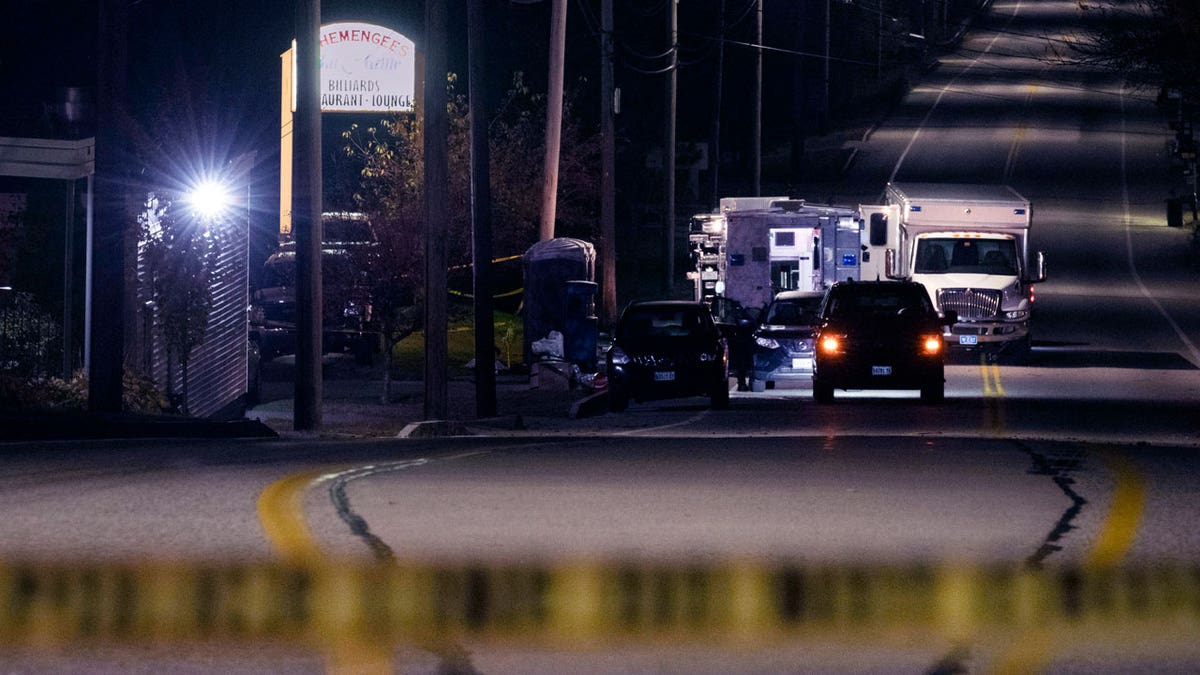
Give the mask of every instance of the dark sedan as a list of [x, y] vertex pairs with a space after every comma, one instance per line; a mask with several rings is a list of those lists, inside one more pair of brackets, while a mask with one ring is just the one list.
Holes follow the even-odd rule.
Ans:
[[726, 408], [729, 402], [729, 369], [727, 344], [717, 328], [708, 306], [701, 302], [679, 301], [644, 301], [630, 304], [622, 314], [615, 332], [613, 345], [607, 353], [607, 365], [610, 408], [615, 411], [625, 410], [630, 400], [642, 401], [692, 396], [709, 396], [712, 408]]
[[835, 389], [919, 389], [922, 402], [941, 402], [944, 398], [944, 346], [941, 326], [954, 323], [958, 318], [952, 310], [943, 317], [938, 316], [923, 285], [915, 282], [878, 281], [874, 282], [840, 282], [830, 289], [822, 305], [821, 324], [816, 337], [816, 354], [813, 378], [813, 395], [818, 402], [832, 402]]

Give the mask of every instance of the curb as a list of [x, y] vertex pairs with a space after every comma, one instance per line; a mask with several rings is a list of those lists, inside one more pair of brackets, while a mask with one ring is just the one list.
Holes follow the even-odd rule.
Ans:
[[3, 442], [32, 441], [118, 439], [212, 438], [279, 438], [278, 434], [260, 421], [246, 419], [222, 421], [170, 416], [141, 415], [126, 413], [109, 414], [72, 411], [54, 411], [50, 412], [31, 412], [16, 416], [0, 415], [0, 438]]
[[578, 419], [597, 416], [605, 413], [608, 409], [608, 392], [605, 390], [593, 394], [577, 401], [572, 406], [568, 416], [572, 419]]
[[430, 438], [452, 436], [466, 436], [473, 435], [462, 421], [440, 420], [427, 420], [407, 424], [395, 437], [400, 438]]

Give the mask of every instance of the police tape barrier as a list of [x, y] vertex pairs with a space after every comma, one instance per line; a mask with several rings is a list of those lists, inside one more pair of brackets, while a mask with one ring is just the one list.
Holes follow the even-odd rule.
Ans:
[[39, 646], [96, 643], [246, 642], [283, 641], [317, 646], [349, 642], [383, 644], [465, 638], [576, 645], [657, 640], [721, 642], [745, 645], [805, 637], [876, 639], [931, 637], [960, 640], [1035, 630], [1084, 641], [1195, 640], [1200, 637], [1200, 566], [1170, 565], [1104, 569], [1068, 568], [1036, 571], [1007, 567], [885, 567], [807, 566], [746, 561], [694, 566], [608, 564], [581, 562], [556, 565], [427, 565], [401, 562], [393, 565], [329, 564], [306, 566], [275, 564], [191, 565], [182, 564], [80, 565], [0, 564], [0, 644]]

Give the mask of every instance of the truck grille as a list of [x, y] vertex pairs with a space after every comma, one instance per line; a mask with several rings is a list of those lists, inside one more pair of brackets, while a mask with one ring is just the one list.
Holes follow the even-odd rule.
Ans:
[[938, 291], [937, 296], [938, 305], [941, 311], [955, 310], [961, 319], [988, 319], [996, 317], [1000, 308], [1001, 292], [997, 290], [981, 289], [943, 289]]

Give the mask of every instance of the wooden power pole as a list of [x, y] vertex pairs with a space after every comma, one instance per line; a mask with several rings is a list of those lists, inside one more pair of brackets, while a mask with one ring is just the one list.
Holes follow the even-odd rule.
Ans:
[[555, 235], [556, 203], [561, 139], [567, 0], [552, 0], [546, 135], [546, 146], [544, 166], [542, 207], [540, 229], [540, 241], [552, 239]]
[[88, 408], [96, 412], [116, 413], [122, 409], [124, 348], [125, 266], [125, 199], [126, 181], [122, 180], [123, 166], [119, 158], [123, 154], [120, 131], [127, 104], [128, 54], [127, 50], [128, 4], [127, 0], [100, 0], [98, 7], [97, 82], [97, 127], [95, 151], [95, 183], [99, 189], [94, 224], [93, 259], [100, 262], [94, 268], [92, 287], [94, 304], [104, 309], [91, 314], [91, 354], [88, 377]]
[[427, 0], [425, 4], [426, 52], [424, 75], [424, 210], [426, 222], [425, 243], [425, 326], [424, 415], [427, 420], [447, 419], [448, 413], [447, 369], [448, 359], [448, 312], [447, 251], [446, 238], [448, 219], [448, 146], [447, 83], [448, 61], [446, 44], [449, 38], [446, 0]]
[[601, 240], [602, 324], [606, 327], [614, 326], [617, 318], [616, 278], [615, 183], [615, 151], [613, 45], [613, 0], [601, 0], [601, 109], [600, 113], [601, 139], [601, 197], [600, 210]]
[[469, 0], [467, 9], [468, 31], [468, 91], [469, 99], [471, 198], [473, 230], [473, 285], [475, 330], [476, 417], [493, 417], [496, 413], [495, 343], [493, 307], [492, 260], [493, 255], [489, 171], [488, 120], [486, 112], [486, 33], [485, 0]]
[[672, 289], [675, 279], [675, 220], [676, 202], [675, 198], [676, 136], [678, 47], [678, 0], [668, 0], [668, 15], [670, 63], [667, 81], [666, 102], [666, 131], [664, 140], [665, 208], [664, 220], [666, 257], [666, 276], [665, 287], [668, 292]]
[[297, 324], [294, 395], [293, 426], [296, 431], [318, 431], [322, 424], [323, 383], [321, 366], [323, 319], [322, 262], [322, 193], [320, 83], [320, 0], [297, 0], [296, 60], [297, 65], [294, 161], [293, 232], [296, 244], [296, 290]]

